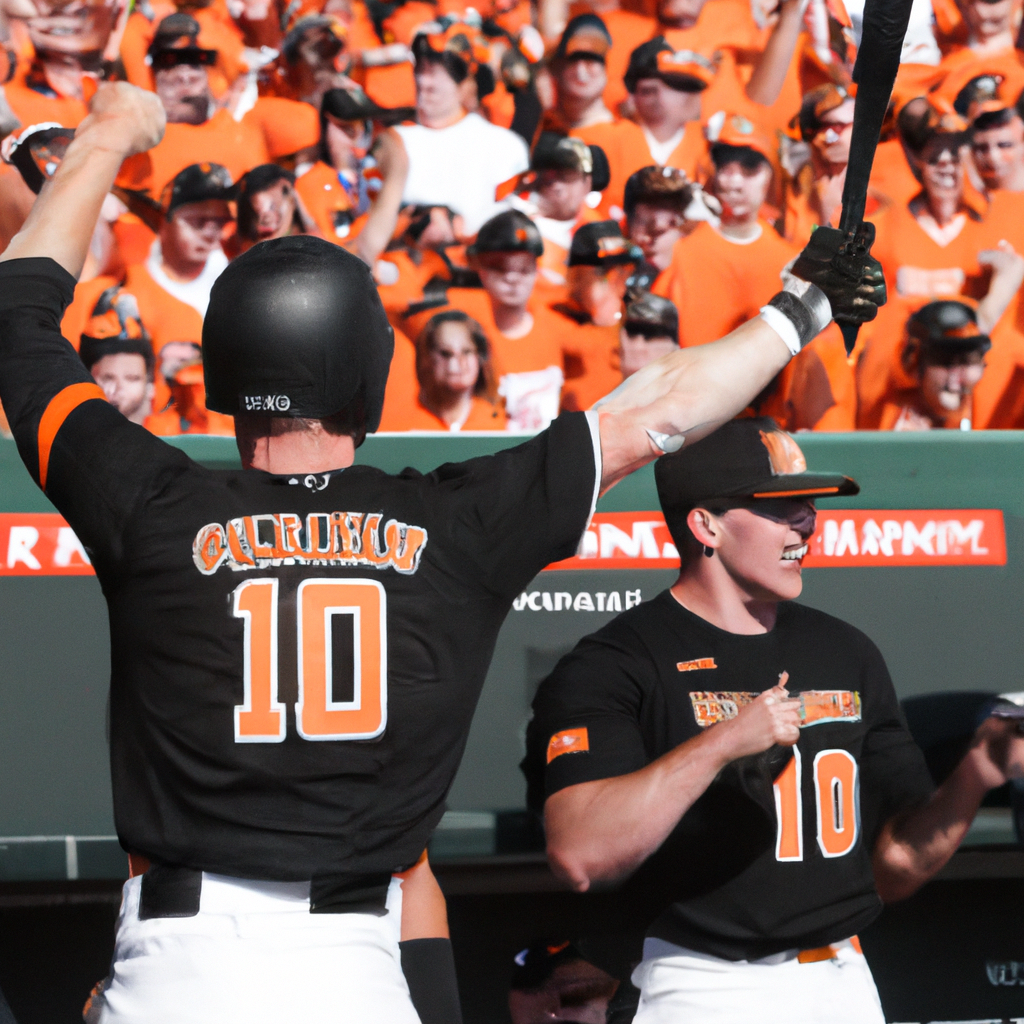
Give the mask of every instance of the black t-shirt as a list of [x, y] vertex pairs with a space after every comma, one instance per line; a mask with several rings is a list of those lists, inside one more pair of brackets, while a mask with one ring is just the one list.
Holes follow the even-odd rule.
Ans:
[[762, 635], [741, 635], [725, 632], [685, 609], [667, 592], [625, 613], [579, 644], [542, 684], [536, 696], [525, 764], [534, 807], [565, 786], [632, 773], [724, 718], [789, 672], [789, 693], [805, 695], [805, 720], [795, 754], [781, 747], [728, 765], [631, 881], [640, 899], [651, 899], [649, 935], [726, 959], [755, 959], [793, 948], [815, 948], [853, 935], [875, 918], [881, 907], [873, 882], [871, 854], [880, 827], [893, 813], [927, 798], [933, 787], [921, 753], [909, 735], [881, 654], [869, 639], [853, 627], [822, 612], [792, 603], [780, 604], [775, 628]]
[[75, 281], [51, 260], [31, 259], [0, 263], [0, 394], [25, 463], [88, 549], [109, 607], [112, 670], [110, 739], [116, 826], [123, 846], [154, 860], [243, 877], [304, 881], [392, 871], [416, 861], [441, 815], [502, 621], [513, 599], [544, 565], [573, 554], [591, 509], [596, 483], [595, 439], [585, 414], [565, 415], [535, 439], [492, 456], [394, 476], [364, 466], [303, 478], [207, 469], [127, 420], [105, 402], [58, 328]]

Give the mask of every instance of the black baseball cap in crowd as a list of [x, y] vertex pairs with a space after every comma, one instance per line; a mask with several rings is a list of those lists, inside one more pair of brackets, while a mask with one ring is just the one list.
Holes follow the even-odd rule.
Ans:
[[675, 51], [663, 36], [657, 36], [632, 51], [623, 80], [628, 92], [634, 93], [640, 80], [650, 78], [660, 79], [675, 90], [692, 92], [702, 91], [708, 87], [714, 79], [716, 68], [712, 61], [690, 50]]
[[586, 959], [577, 946], [569, 940], [552, 944], [536, 943], [520, 951], [514, 958], [514, 964], [510, 988], [517, 991], [526, 991], [539, 988], [549, 979], [557, 967], [562, 964]]
[[388, 126], [415, 119], [415, 108], [411, 107], [386, 108], [381, 106], [367, 96], [365, 92], [357, 86], [327, 90], [324, 94], [321, 103], [321, 113], [345, 122], [376, 121]]
[[978, 326], [975, 311], [966, 303], [954, 300], [939, 300], [927, 304], [911, 316], [907, 324], [907, 332], [910, 337], [917, 340], [932, 356], [945, 356], [952, 358], [974, 351], [987, 352], [991, 347], [991, 340]]
[[162, 19], [157, 28], [153, 40], [148, 49], [147, 54], [153, 70], [162, 70], [179, 65], [211, 66], [217, 62], [218, 50], [199, 47], [198, 38], [201, 30], [198, 21], [189, 14], [182, 12], [177, 12]]
[[585, 13], [572, 18], [566, 26], [551, 57], [552, 62], [577, 59], [595, 59], [605, 63], [606, 56], [612, 45], [611, 36], [604, 22], [597, 14]]
[[610, 169], [607, 157], [603, 149], [596, 145], [588, 145], [581, 140], [554, 132], [542, 132], [535, 145], [531, 155], [530, 170], [536, 172], [544, 170], [573, 170], [592, 176], [591, 189], [600, 193], [610, 184]]
[[667, 511], [688, 510], [713, 499], [735, 499], [798, 497], [833, 497], [859, 494], [859, 486], [852, 478], [836, 473], [807, 471], [805, 458], [796, 441], [769, 417], [731, 420], [704, 439], [658, 459], [655, 465], [656, 486], [663, 509]]
[[640, 263], [643, 259], [642, 251], [625, 238], [618, 222], [609, 220], [585, 224], [577, 230], [572, 240], [568, 262], [569, 266], [593, 266], [606, 267], [634, 263]]
[[543, 253], [543, 241], [537, 227], [529, 217], [517, 210], [507, 210], [488, 220], [480, 229], [475, 240], [466, 250], [468, 256], [475, 256], [487, 253], [526, 252], [539, 258]]
[[236, 191], [229, 171], [220, 164], [205, 162], [191, 165], [182, 170], [165, 186], [161, 195], [161, 205], [165, 214], [168, 215], [180, 206], [212, 199], [223, 200], [230, 200], [235, 198]]
[[629, 335], [641, 335], [648, 338], [658, 338], [669, 337], [678, 345], [678, 312], [674, 303], [662, 297], [647, 293], [639, 296], [627, 304], [624, 321], [624, 328]]

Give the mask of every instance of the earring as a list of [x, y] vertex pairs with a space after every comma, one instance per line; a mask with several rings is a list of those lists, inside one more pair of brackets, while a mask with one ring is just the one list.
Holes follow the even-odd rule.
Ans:
[[703, 553], [705, 557], [709, 558], [713, 557], [714, 553], [714, 549], [710, 547], [705, 545], [703, 548]]

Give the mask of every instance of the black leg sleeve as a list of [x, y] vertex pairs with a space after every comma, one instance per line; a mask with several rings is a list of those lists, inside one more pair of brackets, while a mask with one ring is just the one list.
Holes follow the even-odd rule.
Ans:
[[457, 985], [452, 945], [448, 938], [425, 938], [400, 942], [401, 963], [410, 991], [412, 1002], [423, 1024], [463, 1024]]

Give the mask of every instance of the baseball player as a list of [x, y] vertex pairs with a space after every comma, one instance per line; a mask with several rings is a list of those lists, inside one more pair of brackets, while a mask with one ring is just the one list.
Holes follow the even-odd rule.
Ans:
[[538, 691], [528, 738], [527, 766], [533, 804], [544, 803], [549, 863], [578, 890], [633, 875], [638, 896], [651, 904], [643, 960], [632, 977], [642, 994], [635, 1024], [699, 1021], [709, 1024], [883, 1024], [882, 1009], [856, 934], [881, 911], [881, 902], [906, 897], [940, 869], [961, 842], [986, 791], [1024, 773], [1024, 744], [1015, 722], [988, 718], [978, 730], [972, 748], [948, 781], [935, 791], [921, 752], [909, 735], [881, 654], [866, 636], [837, 618], [791, 602], [801, 591], [801, 564], [815, 525], [814, 498], [858, 493], [855, 481], [835, 473], [810, 473], [794, 440], [767, 418], [735, 420], [695, 445], [659, 461], [654, 472], [665, 517], [681, 556], [681, 575], [672, 589], [618, 617], [563, 659]]
[[89, 550], [109, 607], [112, 665], [110, 739], [116, 826], [123, 846], [150, 867], [126, 883], [112, 970], [99, 1012], [100, 1024], [200, 1024], [377, 1020], [406, 1024], [418, 1021], [400, 965], [401, 884], [392, 877], [418, 861], [444, 808], [499, 628], [515, 596], [545, 565], [574, 552], [600, 491], [663, 453], [707, 434], [737, 413], [833, 316], [870, 320], [885, 295], [878, 266], [866, 258], [846, 277], [831, 262], [838, 246], [809, 248], [800, 272], [758, 317], [718, 343], [670, 355], [636, 373], [597, 411], [562, 416], [537, 437], [494, 456], [396, 476], [354, 463], [355, 447], [378, 425], [393, 339], [366, 264], [323, 240], [301, 236], [260, 243], [231, 263], [215, 284], [204, 325], [203, 350], [208, 407], [234, 417], [243, 471], [211, 471], [130, 423], [108, 404], [58, 329], [101, 205], [123, 159], [157, 143], [164, 119], [156, 98], [125, 84], [101, 85], [64, 160], [0, 262], [0, 395], [26, 466]]

